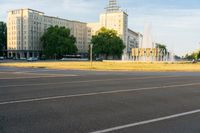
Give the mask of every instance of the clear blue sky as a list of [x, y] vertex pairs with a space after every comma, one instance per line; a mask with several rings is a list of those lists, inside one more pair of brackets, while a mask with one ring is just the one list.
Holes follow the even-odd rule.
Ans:
[[[129, 15], [129, 27], [134, 30], [142, 33], [144, 25], [147, 22], [152, 24], [152, 29], [153, 39], [157, 42], [167, 44], [168, 48], [174, 50], [177, 54], [182, 55], [188, 52], [190, 52], [200, 47], [200, 0], [117, 0], [122, 9], [127, 11]], [[0, 0], [0, 21], [6, 21], [7, 11], [11, 9], [24, 8], [30, 8], [45, 12], [45, 14], [49, 15], [56, 16], [68, 19], [78, 20], [86, 22], [97, 22], [99, 18], [99, 14], [104, 11], [104, 7], [108, 4], [108, 0]]]

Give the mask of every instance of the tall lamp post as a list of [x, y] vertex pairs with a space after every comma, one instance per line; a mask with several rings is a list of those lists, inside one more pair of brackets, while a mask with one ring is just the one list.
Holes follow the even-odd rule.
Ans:
[[93, 44], [90, 44], [90, 63], [92, 69], [93, 57]]

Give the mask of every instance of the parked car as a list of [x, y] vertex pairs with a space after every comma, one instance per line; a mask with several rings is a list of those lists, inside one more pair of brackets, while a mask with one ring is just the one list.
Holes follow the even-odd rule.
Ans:
[[30, 62], [33, 61], [37, 61], [38, 59], [39, 58], [31, 57], [26, 60]]
[[69, 59], [67, 58], [62, 58], [61, 61], [69, 61]]
[[97, 58], [94, 60], [99, 61], [103, 61], [103, 59], [101, 58]]
[[0, 60], [4, 60], [4, 57], [0, 57]]
[[28, 60], [25, 58], [20, 58], [20, 60]]

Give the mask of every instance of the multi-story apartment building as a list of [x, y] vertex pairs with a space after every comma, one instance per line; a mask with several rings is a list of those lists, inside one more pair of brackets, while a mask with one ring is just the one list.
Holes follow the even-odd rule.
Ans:
[[7, 45], [8, 49], [8, 56], [11, 57], [15, 57], [19, 58], [24, 57], [35, 57], [40, 56], [41, 50], [42, 52], [42, 47], [40, 41], [40, 39], [43, 34], [47, 29], [48, 27], [58, 25], [58, 26], [62, 26], [70, 29], [71, 30], [71, 34], [75, 36], [76, 38], [76, 45], [79, 51], [79, 53], [86, 53], [88, 50], [88, 36], [92, 36], [88, 34], [87, 24], [82, 22], [63, 19], [56, 17], [47, 16], [42, 12], [30, 9], [19, 9], [17, 10], [12, 10], [8, 12], [8, 21], [7, 19], [8, 29], [7, 35], [8, 37], [8, 41]]
[[41, 37], [48, 27], [52, 26], [56, 26], [56, 25], [65, 27], [71, 29], [71, 34], [76, 37], [76, 45], [78, 49], [79, 53], [87, 53], [88, 51], [89, 45], [91, 41], [92, 35], [95, 35], [98, 30], [103, 27], [116, 30], [118, 34], [122, 39], [126, 47], [122, 56], [122, 60], [128, 60], [132, 58], [131, 49], [137, 47], [140, 39], [139, 40], [140, 35], [132, 30], [128, 28], [128, 14], [120, 9], [117, 4], [116, 0], [109, 0], [109, 4], [104, 13], [100, 14], [100, 19], [98, 23], [86, 23], [77, 21], [73, 21], [51, 16], [47, 16], [42, 12], [30, 9], [24, 9], [12, 10], [8, 12], [8, 21], [7, 19], [8, 30], [7, 34], [8, 36], [7, 40], [8, 40], [7, 46], [8, 52], [8, 57], [33, 57], [40, 56], [41, 50], [42, 52], [42, 47], [40, 41]]
[[127, 41], [128, 39], [127, 46], [127, 52], [128, 50], [127, 54], [129, 59], [133, 59], [132, 54], [132, 48], [139, 48], [139, 46], [141, 42], [141, 40], [143, 36], [141, 34], [134, 31], [130, 29], [128, 29], [128, 37]]
[[126, 47], [124, 50], [123, 57], [122, 55], [122, 60], [127, 60], [132, 59], [131, 49], [139, 46], [139, 33], [137, 33], [133, 31], [128, 28], [128, 14], [120, 9], [118, 5], [117, 7], [117, 3], [116, 0], [109, 0], [109, 4], [107, 8], [106, 9], [105, 13], [100, 14], [100, 19], [98, 23], [88, 23], [87, 25], [91, 30], [91, 34], [94, 35], [99, 29], [103, 27], [116, 30], [119, 36], [120, 37], [121, 37]]

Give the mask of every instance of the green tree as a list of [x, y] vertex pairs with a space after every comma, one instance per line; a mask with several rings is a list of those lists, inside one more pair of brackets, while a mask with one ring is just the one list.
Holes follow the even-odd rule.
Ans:
[[200, 50], [198, 54], [198, 59], [200, 59]]
[[161, 59], [162, 61], [164, 57], [164, 56], [168, 55], [168, 53], [167, 46], [163, 44], [156, 43], [156, 48], [159, 48], [160, 49]]
[[3, 54], [3, 50], [6, 50], [7, 48], [7, 30], [6, 23], [2, 22], [0, 22], [0, 53], [1, 57]]
[[70, 54], [75, 54], [78, 50], [75, 44], [76, 42], [76, 38], [72, 35], [70, 33], [70, 29], [66, 29], [65, 27], [60, 27], [56, 26], [54, 27], [52, 26], [47, 29], [47, 30], [43, 35], [41, 38], [42, 46], [43, 46], [43, 50], [45, 57], [49, 58], [53, 58], [57, 57], [58, 58], [62, 58], [63, 55]]
[[199, 55], [199, 53], [195, 53], [195, 52], [191, 54], [189, 55], [190, 54], [186, 54], [185, 58], [189, 60], [193, 60], [193, 59], [197, 60]]
[[156, 43], [156, 48], [159, 48], [163, 54], [164, 55], [166, 55], [168, 53], [167, 46], [163, 44]]
[[105, 57], [103, 58], [108, 59], [108, 56], [116, 57], [121, 58], [122, 54], [123, 54], [123, 50], [125, 47], [124, 43], [123, 45], [123, 40], [118, 36], [116, 31], [114, 30], [107, 29], [105, 28], [101, 28], [97, 33], [97, 35], [93, 36], [92, 37], [91, 43], [93, 44], [93, 53], [98, 56]]

